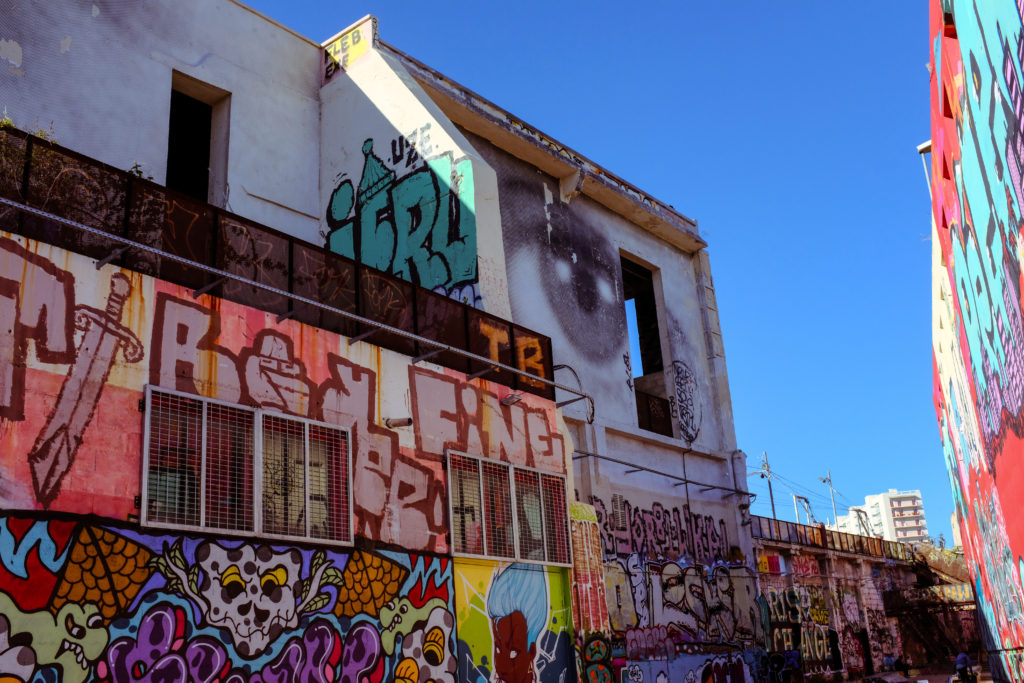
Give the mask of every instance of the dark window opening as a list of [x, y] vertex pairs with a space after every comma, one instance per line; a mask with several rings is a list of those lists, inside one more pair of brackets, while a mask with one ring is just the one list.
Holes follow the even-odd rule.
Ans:
[[668, 436], [673, 436], [670, 406], [666, 394], [663, 373], [664, 365], [661, 350], [661, 337], [658, 324], [657, 304], [652, 270], [621, 257], [621, 265], [632, 371], [637, 409], [638, 426], [642, 429]]
[[166, 186], [204, 202], [208, 202], [209, 194], [210, 158], [213, 109], [210, 105], [173, 89], [171, 99]]
[[634, 377], [662, 371], [663, 365], [652, 272], [640, 265], [622, 258], [621, 262], [624, 297], [628, 309], [632, 308], [635, 312], [636, 322], [635, 338], [631, 339], [631, 347], [635, 345], [639, 348], [640, 368], [634, 367]]

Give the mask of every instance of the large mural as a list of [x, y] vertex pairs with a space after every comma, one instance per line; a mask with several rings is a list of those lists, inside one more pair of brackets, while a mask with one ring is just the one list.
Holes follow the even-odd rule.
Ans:
[[1019, 458], [1024, 446], [1024, 374], [1020, 233], [1022, 216], [1024, 148], [1024, 80], [1020, 4], [1007, 0], [983, 3], [966, 0], [931, 1], [932, 74], [931, 87], [934, 264], [934, 400], [958, 518], [990, 649], [1001, 653], [991, 661], [999, 676], [1019, 680], [1024, 677], [1024, 589], [1020, 580], [1024, 563], [1024, 517], [1005, 505], [1020, 498]]
[[400, 681], [404, 683], [454, 682], [456, 669], [452, 563], [448, 558], [384, 551], [310, 549], [240, 540], [215, 540], [179, 535], [142, 533], [132, 526], [10, 514], [0, 517], [0, 668], [9, 682], [218, 681], [225, 683]]
[[[461, 665], [465, 680], [490, 679], [496, 671], [519, 675], [518, 647], [533, 662], [524, 670], [549, 680], [572, 663], [568, 570], [526, 565], [461, 569], [457, 583], [449, 549], [444, 455], [447, 449], [564, 475], [567, 437], [559, 428], [553, 403], [526, 394], [504, 406], [508, 388], [434, 366], [412, 366], [409, 358], [264, 312], [111, 266], [21, 237], [0, 235], [0, 316], [11, 331], [0, 346], [0, 396], [4, 417], [0, 455], [0, 525], [0, 670], [9, 682], [94, 681], [348, 681], [355, 683], [454, 681]], [[145, 385], [178, 392], [347, 428], [352, 451], [351, 484], [355, 549], [141, 526], [142, 457], [147, 405]], [[462, 591], [464, 619], [482, 609], [485, 631], [456, 640], [456, 585]], [[542, 603], [519, 604], [523, 588], [542, 586]], [[405, 418], [400, 427], [388, 428], [386, 417]]]
[[[367, 345], [351, 346], [341, 336], [206, 295], [194, 298], [187, 289], [108, 266], [97, 272], [90, 260], [19, 238], [0, 237], [0, 315], [12, 333], [0, 347], [0, 408], [7, 420], [0, 463], [0, 500], [6, 508], [35, 508], [99, 514], [121, 520], [137, 514], [143, 421], [139, 404], [145, 384], [331, 423], [351, 430], [353, 449], [353, 485], [356, 534], [415, 550], [447, 552], [443, 458], [448, 449], [564, 474], [565, 443], [550, 402], [526, 395], [516, 404], [502, 405], [503, 387], [478, 380], [467, 382], [462, 374], [409, 365], [408, 359]], [[387, 429], [384, 411], [412, 417], [412, 429]], [[380, 389], [385, 380], [394, 390], [385, 395]], [[57, 268], [55, 257], [70, 267]]]

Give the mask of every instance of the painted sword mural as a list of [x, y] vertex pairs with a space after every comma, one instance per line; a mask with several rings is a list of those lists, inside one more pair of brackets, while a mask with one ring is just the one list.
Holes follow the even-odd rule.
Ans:
[[124, 304], [131, 291], [131, 283], [123, 273], [115, 273], [111, 280], [106, 310], [80, 305], [75, 308], [75, 328], [83, 332], [76, 357], [63, 384], [54, 409], [38, 437], [28, 457], [37, 499], [47, 508], [59, 492], [61, 483], [71, 466], [92, 417], [119, 348], [126, 362], [135, 363], [141, 360], [144, 354], [142, 344], [133, 332], [120, 323]]

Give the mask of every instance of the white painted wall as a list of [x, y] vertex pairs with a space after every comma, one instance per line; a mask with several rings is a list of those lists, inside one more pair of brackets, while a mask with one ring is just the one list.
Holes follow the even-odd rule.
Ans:
[[[0, 60], [0, 104], [20, 129], [48, 129], [57, 143], [125, 170], [137, 163], [160, 184], [165, 178], [172, 72], [177, 71], [231, 93], [226, 207], [232, 211], [310, 241], [316, 241], [318, 225], [319, 128], [319, 46], [228, 0], [118, 0], [86, 2], [58, 0], [36, 3], [0, 0], [0, 39], [7, 46]], [[21, 49], [18, 65], [10, 60], [14, 42]]]
[[[394, 199], [401, 202], [399, 184], [426, 164], [433, 169], [454, 169], [454, 176], [437, 175], [441, 196], [457, 187], [463, 208], [473, 212], [471, 229], [475, 230], [477, 280], [479, 287], [477, 306], [506, 319], [511, 317], [505, 268], [495, 173], [395, 58], [373, 48], [355, 60], [345, 72], [334, 76], [322, 89], [321, 138], [324, 152], [321, 163], [321, 205], [329, 212], [333, 192], [347, 180], [358, 195], [367, 162], [386, 179]], [[473, 298], [464, 290], [456, 291], [433, 280], [423, 279], [418, 283], [460, 299]], [[377, 254], [378, 260], [369, 264], [395, 272], [406, 267], [399, 259], [389, 260], [386, 254]], [[418, 247], [424, 237], [419, 234], [406, 245], [405, 252], [425, 255]], [[385, 225], [378, 232], [379, 239], [395, 244], [394, 230]], [[344, 253], [342, 234], [332, 249]], [[398, 235], [399, 244], [407, 239], [405, 234]], [[328, 229], [326, 220], [323, 226], [325, 236]], [[471, 185], [473, 193], [463, 194]]]

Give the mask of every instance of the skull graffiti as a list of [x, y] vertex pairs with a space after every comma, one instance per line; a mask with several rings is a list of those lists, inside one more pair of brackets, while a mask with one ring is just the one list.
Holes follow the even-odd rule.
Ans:
[[299, 622], [297, 600], [302, 584], [302, 559], [299, 551], [277, 552], [267, 546], [243, 545], [237, 548], [226, 549], [207, 541], [197, 548], [196, 558], [204, 575], [198, 587], [206, 622], [230, 633], [237, 650], [243, 657], [253, 657], [264, 651], [281, 633], [296, 628]]

